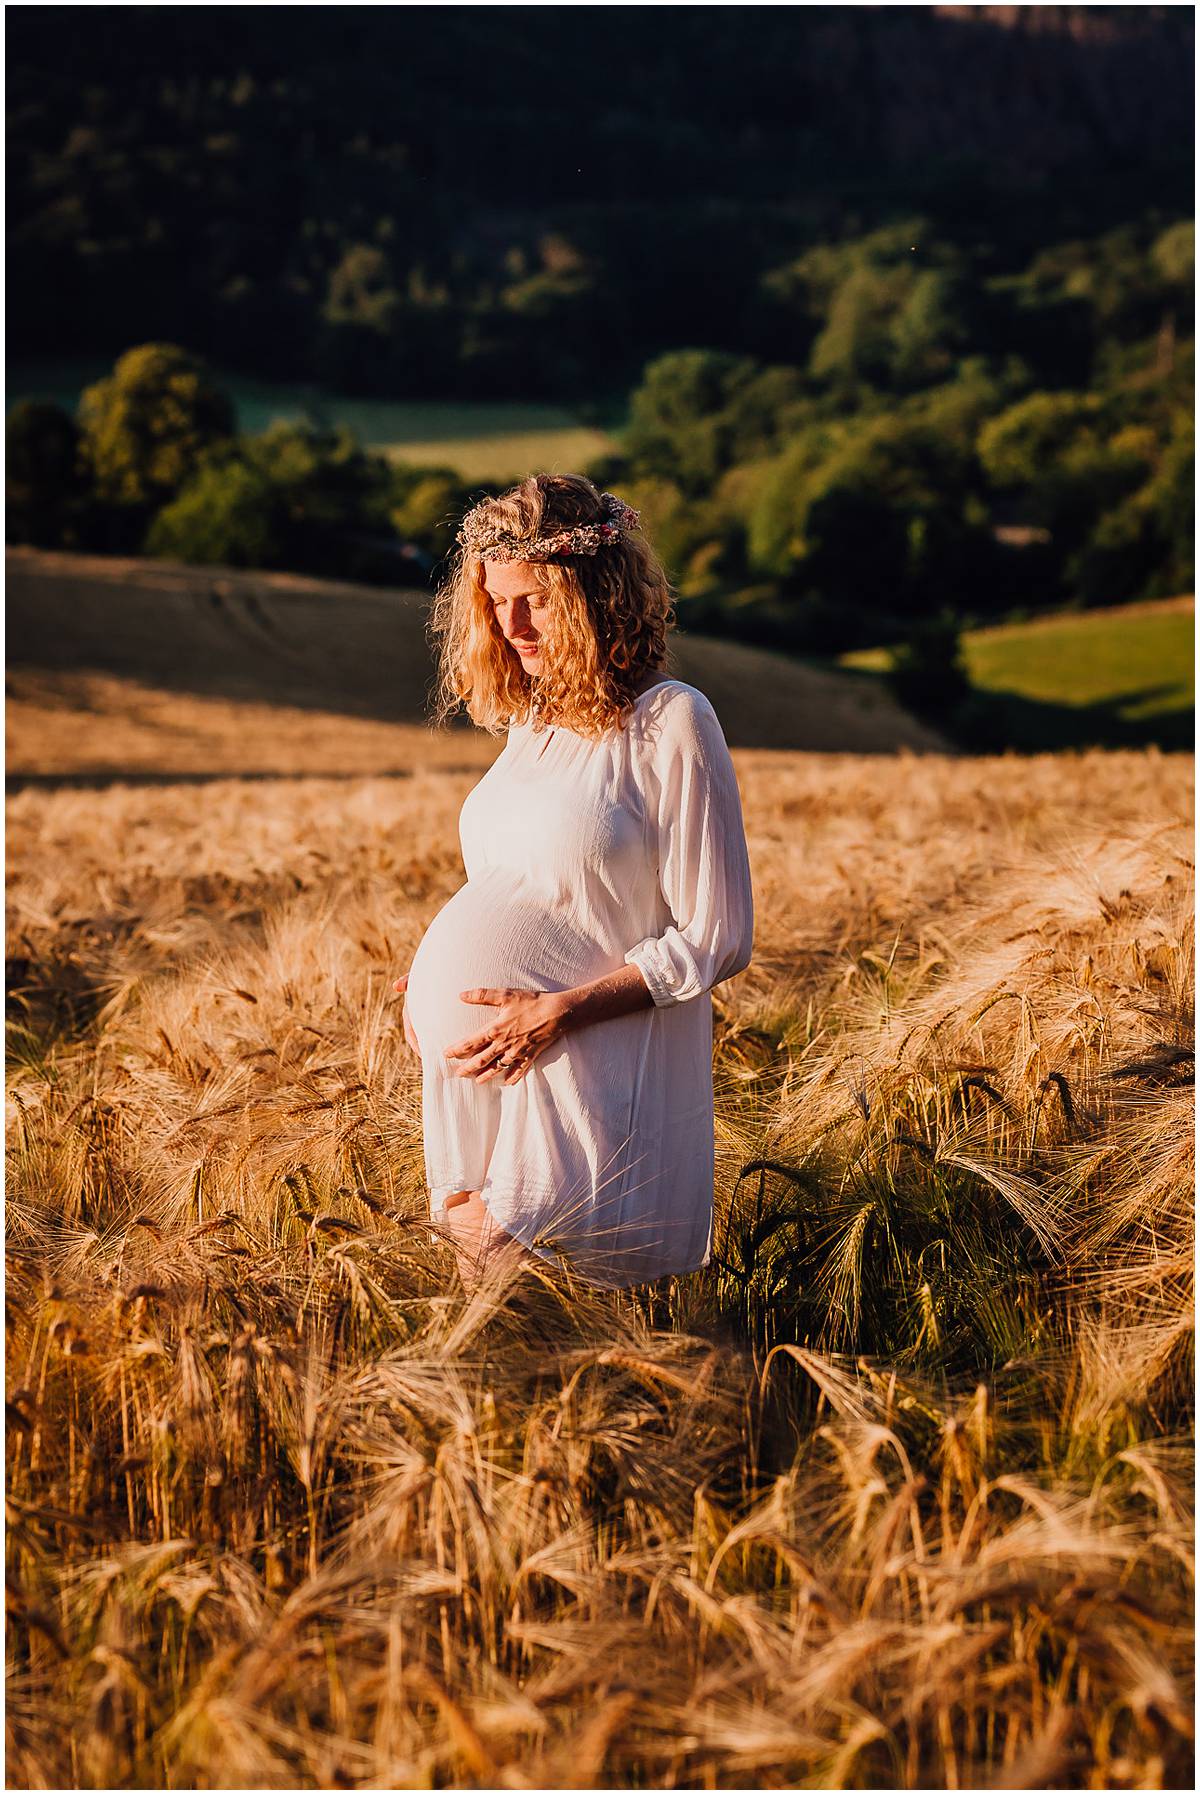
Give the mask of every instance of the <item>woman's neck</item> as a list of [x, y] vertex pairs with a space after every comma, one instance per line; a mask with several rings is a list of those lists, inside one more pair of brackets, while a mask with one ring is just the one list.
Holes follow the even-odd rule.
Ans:
[[[636, 699], [655, 685], [666, 681], [671, 677], [660, 669], [652, 669], [645, 674], [631, 695]], [[540, 711], [537, 701], [538, 694], [535, 683], [532, 709], [546, 727], [556, 727], [556, 718], [548, 712]]]

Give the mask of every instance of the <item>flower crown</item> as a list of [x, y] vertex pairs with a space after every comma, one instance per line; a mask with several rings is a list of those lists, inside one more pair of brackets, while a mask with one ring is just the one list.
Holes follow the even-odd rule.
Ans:
[[521, 539], [512, 530], [497, 530], [486, 515], [494, 501], [484, 499], [465, 515], [456, 539], [467, 551], [486, 561], [509, 562], [518, 561], [543, 562], [562, 555], [594, 554], [601, 548], [615, 543], [624, 531], [631, 531], [639, 522], [641, 514], [612, 493], [603, 493], [601, 499], [604, 521], [561, 530], [543, 537]]

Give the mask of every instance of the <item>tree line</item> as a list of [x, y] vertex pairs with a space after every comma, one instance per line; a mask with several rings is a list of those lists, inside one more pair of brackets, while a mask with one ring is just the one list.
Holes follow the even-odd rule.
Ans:
[[[1191, 590], [1193, 573], [1193, 224], [1150, 215], [1136, 225], [1040, 250], [1017, 275], [989, 279], [919, 218], [811, 249], [777, 271], [767, 297], [778, 309], [777, 360], [707, 346], [674, 348], [649, 360], [633, 388], [617, 449], [583, 470], [639, 505], [676, 585], [687, 624], [809, 654], [893, 641], [948, 610], [959, 625], [1065, 606], [1110, 604]], [[296, 423], [240, 435], [234, 406], [200, 356], [175, 343], [144, 343], [121, 355], [110, 376], [86, 389], [75, 415], [48, 401], [21, 402], [7, 419], [8, 539], [52, 546], [299, 571], [389, 584], [435, 577], [463, 510], [490, 487], [467, 484], [453, 466], [410, 467], [364, 448], [349, 432]]]
[[[1192, 208], [1192, 10], [1185, 7], [717, 8], [290, 8], [123, 8], [119, 32], [103, 10], [74, 9], [66, 32], [57, 8], [14, 8], [8, 28], [8, 355], [104, 353], [166, 337], [236, 372], [364, 396], [581, 400], [630, 390], [648, 362], [682, 343], [790, 364], [804, 362], [823, 283], [820, 254], [919, 211], [940, 244], [893, 340], [855, 324], [880, 301], [876, 272], [843, 297], [818, 360], [838, 364], [846, 330], [857, 336], [859, 373], [918, 371], [937, 317], [981, 354], [996, 354], [1016, 331], [1049, 333], [1031, 349], [1067, 346], [1062, 383], [1082, 381], [1069, 308], [1014, 318], [1002, 287], [1044, 246], [1098, 234], [1156, 204], [1168, 220]], [[961, 317], [964, 279], [980, 303]]]

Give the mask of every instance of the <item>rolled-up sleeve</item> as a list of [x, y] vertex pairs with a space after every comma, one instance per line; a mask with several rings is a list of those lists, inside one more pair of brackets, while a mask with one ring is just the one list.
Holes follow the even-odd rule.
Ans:
[[710, 702], [699, 692], [677, 689], [656, 719], [648, 748], [647, 793], [653, 837], [657, 845], [660, 890], [671, 921], [661, 934], [644, 938], [625, 953], [624, 961], [638, 965], [657, 1007], [691, 1001], [745, 968], [751, 960], [754, 922], [752, 885], [737, 776], [721, 726]]

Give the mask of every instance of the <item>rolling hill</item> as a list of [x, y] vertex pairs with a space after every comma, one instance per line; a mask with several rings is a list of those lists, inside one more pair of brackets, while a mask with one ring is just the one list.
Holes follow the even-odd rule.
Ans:
[[[433, 670], [426, 630], [429, 594], [329, 582], [298, 576], [9, 548], [6, 552], [8, 777], [17, 780], [169, 775], [195, 778], [234, 773], [329, 774], [405, 771], [424, 765], [486, 766], [501, 744], [462, 719], [441, 732], [426, 725]], [[762, 649], [678, 633], [669, 671], [708, 693], [732, 747], [853, 752], [944, 752], [942, 739], [902, 711], [883, 689], [838, 671], [810, 668]]]

